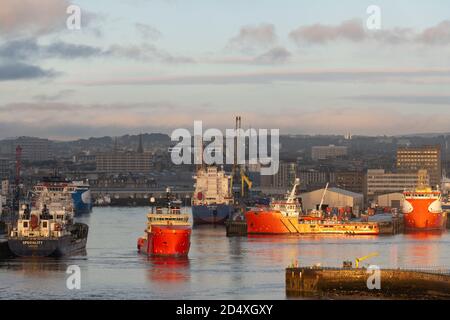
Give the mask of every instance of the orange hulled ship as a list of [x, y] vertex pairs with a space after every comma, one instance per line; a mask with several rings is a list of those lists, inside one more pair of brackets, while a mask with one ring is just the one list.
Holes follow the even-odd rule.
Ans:
[[189, 215], [181, 213], [180, 205], [169, 202], [167, 207], [156, 207], [156, 210], [152, 210], [147, 216], [148, 221], [144, 236], [138, 239], [137, 247], [139, 252], [151, 256], [177, 256], [182, 257], [188, 255], [190, 247], [191, 225], [189, 222]]
[[403, 210], [404, 218], [404, 223], [406, 231], [437, 231], [446, 229], [447, 216], [446, 212], [442, 209], [441, 192], [432, 190], [430, 187], [424, 187], [422, 186], [413, 191], [404, 191], [404, 198]]
[[378, 224], [371, 222], [358, 222], [342, 221], [335, 219], [330, 219], [324, 218], [322, 212], [317, 210], [308, 215], [303, 215], [300, 204], [296, 196], [296, 189], [299, 184], [299, 180], [297, 178], [293, 188], [284, 201], [272, 201], [268, 208], [255, 208], [246, 212], [247, 230], [247, 234], [341, 234], [364, 235], [375, 235], [379, 234]]

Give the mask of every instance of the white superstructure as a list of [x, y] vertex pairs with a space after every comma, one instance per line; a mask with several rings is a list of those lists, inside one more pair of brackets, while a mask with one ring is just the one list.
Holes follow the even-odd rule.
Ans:
[[233, 198], [231, 188], [231, 176], [227, 175], [224, 171], [216, 166], [206, 166], [199, 169], [194, 177], [196, 181], [194, 194], [192, 200], [193, 205], [229, 204], [233, 204]]

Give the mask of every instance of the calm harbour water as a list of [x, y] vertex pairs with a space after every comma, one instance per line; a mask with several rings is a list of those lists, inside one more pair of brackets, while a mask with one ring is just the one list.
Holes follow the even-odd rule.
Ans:
[[[379, 256], [366, 261], [381, 267], [434, 268], [450, 269], [450, 235], [448, 231], [442, 235], [426, 234], [367, 237], [337, 236], [261, 236], [226, 238], [224, 227], [203, 227], [194, 229], [191, 238], [191, 249], [188, 259], [149, 259], [136, 252], [136, 239], [142, 235], [145, 228], [147, 208], [94, 208], [94, 212], [77, 220], [89, 224], [90, 230], [86, 256], [57, 259], [42, 259], [38, 260], [16, 259], [0, 260], [0, 299], [285, 299], [284, 268], [297, 259], [302, 266], [320, 263], [324, 266], [341, 266], [343, 260], [353, 260], [373, 252], [379, 252]], [[81, 290], [68, 290], [66, 286], [66, 270], [69, 265], [78, 265], [81, 270]]]

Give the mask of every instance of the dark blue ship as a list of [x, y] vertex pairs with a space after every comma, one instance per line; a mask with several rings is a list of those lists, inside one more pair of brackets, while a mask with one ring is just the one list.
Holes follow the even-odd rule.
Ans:
[[203, 224], [224, 224], [232, 216], [234, 208], [232, 205], [224, 204], [212, 204], [208, 205], [192, 205], [192, 212], [193, 216], [194, 224], [198, 225]]
[[226, 175], [224, 171], [216, 166], [204, 166], [198, 170], [196, 175], [194, 178], [196, 181], [194, 194], [192, 198], [192, 210], [194, 225], [205, 224], [224, 224], [232, 216], [234, 209], [234, 200], [231, 189], [231, 176]]

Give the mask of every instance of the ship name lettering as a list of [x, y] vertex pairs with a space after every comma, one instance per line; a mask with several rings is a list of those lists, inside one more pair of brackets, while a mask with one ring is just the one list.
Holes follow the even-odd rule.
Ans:
[[40, 241], [31, 241], [27, 240], [29, 241], [22, 241], [22, 244], [25, 245], [40, 245], [44, 242]]

